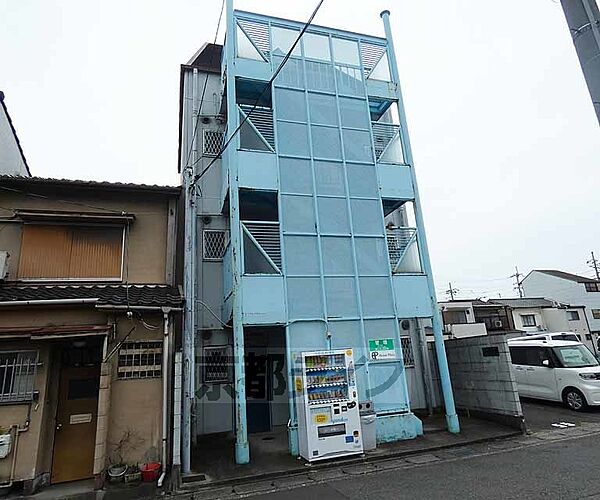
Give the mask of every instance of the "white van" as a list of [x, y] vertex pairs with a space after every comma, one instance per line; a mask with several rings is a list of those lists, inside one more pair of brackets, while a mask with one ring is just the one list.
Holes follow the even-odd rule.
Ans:
[[584, 345], [578, 342], [561, 340], [529, 339], [531, 338], [508, 339], [508, 344], [518, 388], [519, 395], [529, 397], [563, 402], [570, 408], [576, 411], [584, 410], [588, 405], [600, 405], [600, 365], [590, 350]]

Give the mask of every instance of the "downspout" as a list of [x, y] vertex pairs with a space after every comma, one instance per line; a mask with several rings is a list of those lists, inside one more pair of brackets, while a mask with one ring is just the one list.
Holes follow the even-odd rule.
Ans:
[[11, 430], [14, 429], [14, 441], [12, 451], [13, 455], [10, 472], [9, 479], [7, 483], [0, 484], [0, 490], [11, 488], [14, 482], [14, 478], [16, 469], [16, 465], [18, 450], [18, 446], [19, 438], [20, 434], [25, 432], [29, 430], [30, 425], [31, 413], [31, 402], [29, 405], [27, 420], [23, 426], [16, 424], [11, 425]]
[[161, 453], [162, 465], [163, 470], [158, 480], [157, 486], [161, 488], [166, 474], [167, 463], [168, 425], [168, 379], [169, 358], [170, 308], [163, 308], [163, 345], [162, 368], [162, 449]]
[[397, 104], [400, 122], [400, 137], [406, 161], [409, 167], [414, 193], [415, 215], [418, 230], [417, 235], [418, 244], [421, 250], [421, 257], [423, 269], [426, 275], [432, 310], [432, 323], [443, 397], [446, 411], [446, 419], [448, 431], [452, 433], [460, 433], [460, 426], [455, 407], [447, 359], [444, 344], [441, 319], [436, 297], [431, 265], [424, 228], [424, 221], [420, 201], [414, 165], [401, 89], [398, 69], [389, 18], [390, 14], [389, 10], [384, 10], [381, 14], [389, 50], [388, 55], [392, 80], [396, 84], [398, 100]]

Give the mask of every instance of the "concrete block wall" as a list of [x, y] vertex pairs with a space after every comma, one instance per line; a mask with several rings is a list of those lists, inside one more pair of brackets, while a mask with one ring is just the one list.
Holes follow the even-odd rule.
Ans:
[[[503, 417], [507, 417], [509, 423], [521, 423], [523, 415], [514, 375], [511, 369], [511, 361], [506, 336], [501, 334], [497, 335], [489, 334], [483, 336], [446, 340], [445, 345], [456, 405], [459, 410]], [[438, 390], [434, 397], [436, 406], [441, 406], [442, 401]], [[436, 364], [433, 345], [429, 345], [432, 364]], [[432, 370], [435, 386], [437, 371]], [[492, 355], [484, 356], [484, 350], [493, 351], [487, 353]]]

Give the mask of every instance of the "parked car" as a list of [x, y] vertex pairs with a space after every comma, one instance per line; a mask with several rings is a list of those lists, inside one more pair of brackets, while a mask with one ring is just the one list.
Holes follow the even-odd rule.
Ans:
[[563, 402], [572, 410], [581, 411], [590, 406], [600, 405], [600, 366], [598, 361], [587, 347], [581, 343], [568, 340], [554, 340], [520, 337], [508, 341], [514, 371], [520, 396]]

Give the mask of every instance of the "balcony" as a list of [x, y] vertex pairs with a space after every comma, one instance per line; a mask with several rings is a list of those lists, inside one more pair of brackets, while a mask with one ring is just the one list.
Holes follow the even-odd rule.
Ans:
[[464, 323], [462, 324], [448, 324], [444, 325], [444, 333], [448, 334], [453, 338], [461, 338], [478, 336], [487, 335], [487, 329], [485, 323]]

